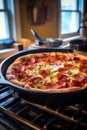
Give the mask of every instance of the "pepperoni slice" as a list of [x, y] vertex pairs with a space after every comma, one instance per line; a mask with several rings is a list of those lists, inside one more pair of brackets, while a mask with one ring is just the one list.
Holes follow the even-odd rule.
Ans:
[[37, 65], [35, 64], [31, 64], [33, 65], [28, 65], [26, 69], [27, 70], [31, 70], [35, 69]]
[[81, 60], [81, 64], [82, 64], [86, 66], [87, 66], [87, 60], [86, 59], [82, 59], [84, 60]]
[[67, 87], [67, 83], [63, 81], [58, 81], [56, 86], [57, 90], [59, 88], [63, 88]]
[[59, 69], [58, 67], [58, 72], [68, 72], [69, 71], [68, 68], [64, 67], [60, 67]]
[[80, 71], [86, 73], [87, 73], [87, 65], [80, 65], [79, 70]]
[[85, 83], [85, 82], [78, 81], [76, 80], [72, 80], [71, 86], [74, 87], [83, 87]]
[[58, 74], [57, 76], [58, 80], [64, 81], [65, 82], [69, 82], [70, 80], [69, 76], [62, 74]]
[[74, 74], [73, 76], [76, 80], [80, 82], [84, 81], [86, 77], [84, 75], [80, 74]]
[[54, 82], [50, 82], [46, 83], [46, 89], [54, 89], [63, 88], [67, 87], [67, 83], [62, 81], [60, 81], [53, 83]]
[[44, 77], [46, 77], [50, 75], [50, 71], [48, 70], [40, 70], [39, 73], [41, 75]]
[[66, 64], [68, 63], [64, 64], [64, 67], [70, 69], [68, 68], [73, 68], [74, 65], [72, 64]]
[[76, 57], [75, 55], [74, 60], [76, 62], [80, 62], [81, 61], [80, 57]]
[[66, 56], [62, 55], [57, 55], [56, 59], [58, 60], [65, 61], [66, 60]]
[[14, 73], [18, 72], [17, 73], [20, 72], [23, 70], [22, 67], [23, 66], [16, 66], [14, 67], [13, 68], [13, 72], [16, 72]]
[[39, 83], [42, 83], [43, 81], [43, 79], [42, 78], [38, 76], [36, 77], [32, 76], [33, 77], [29, 78], [29, 81], [34, 83], [32, 84], [36, 84], [35, 85]]
[[57, 84], [52, 82], [47, 82], [46, 84], [45, 82], [46, 89], [55, 88], [53, 87]]

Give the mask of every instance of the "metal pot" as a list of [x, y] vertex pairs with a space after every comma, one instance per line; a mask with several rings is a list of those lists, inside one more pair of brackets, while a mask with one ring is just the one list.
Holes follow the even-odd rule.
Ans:
[[70, 41], [70, 48], [75, 50], [87, 52], [87, 41], [86, 41], [82, 39], [77, 39]]
[[61, 38], [49, 38], [42, 40], [42, 43], [47, 47], [58, 47], [62, 45], [63, 41]]
[[37, 42], [38, 46], [46, 45], [44, 46], [47, 47], [60, 47], [58, 46], [62, 45], [63, 41], [61, 38], [49, 38], [41, 39], [37, 33], [32, 29], [31, 30], [31, 31]]

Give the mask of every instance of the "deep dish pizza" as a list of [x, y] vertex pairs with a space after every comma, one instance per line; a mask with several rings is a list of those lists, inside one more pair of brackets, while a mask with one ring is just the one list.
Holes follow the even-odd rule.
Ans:
[[30, 54], [22, 56], [18, 58], [9, 66], [7, 70], [6, 75], [7, 80], [8, 80], [14, 84], [15, 84], [22, 87], [32, 89], [43, 91], [55, 91], [60, 92], [76, 90], [87, 88], [87, 57], [83, 55], [76, 53], [71, 53], [53, 52], [44, 52], [42, 53]]

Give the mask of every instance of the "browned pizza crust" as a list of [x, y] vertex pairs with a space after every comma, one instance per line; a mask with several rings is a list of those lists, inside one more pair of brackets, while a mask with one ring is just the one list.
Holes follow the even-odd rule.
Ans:
[[71, 57], [75, 56], [81, 59], [81, 60], [85, 59], [83, 60], [87, 60], [87, 57], [84, 55], [83, 55], [76, 53], [68, 53], [56, 52], [53, 52], [49, 53], [44, 53], [30, 54], [22, 56], [21, 56], [14, 61], [8, 68], [6, 74], [6, 76], [7, 80], [8, 80], [14, 84], [20, 86], [25, 87], [23, 88], [27, 88], [33, 90], [45, 91], [50, 92], [65, 92], [78, 90], [82, 89], [87, 88], [87, 83], [85, 83], [85, 84], [82, 88], [78, 86], [76, 86], [70, 87], [72, 86], [64, 88], [65, 87], [62, 87], [57, 89], [53, 88], [48, 89], [50, 88], [46, 89], [45, 85], [42, 89], [37, 88], [36, 85], [29, 81], [30, 80], [26, 81], [18, 80], [16, 76], [14, 74], [13, 76], [12, 70], [15, 65], [23, 64], [22, 63], [23, 61], [29, 59], [29, 58], [31, 59], [35, 57], [43, 57], [45, 54], [47, 57], [50, 56], [48, 57], [53, 56], [60, 56]]
[[54, 89], [41, 89], [34, 87], [29, 86], [29, 83], [27, 87], [26, 86], [25, 84], [25, 88], [29, 88], [27, 89], [39, 91], [52, 92], [68, 92], [72, 91], [81, 90], [81, 88], [79, 87], [66, 88]]
[[18, 81], [17, 79], [10, 79], [9, 81], [18, 86], [22, 86], [22, 88], [25, 84], [25, 82]]

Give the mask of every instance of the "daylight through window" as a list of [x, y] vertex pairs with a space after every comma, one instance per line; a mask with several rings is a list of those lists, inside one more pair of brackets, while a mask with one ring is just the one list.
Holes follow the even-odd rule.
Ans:
[[61, 34], [63, 35], [70, 34], [79, 33], [77, 32], [80, 25], [80, 20], [81, 16], [80, 18], [81, 13], [79, 9], [79, 0], [61, 0]]

